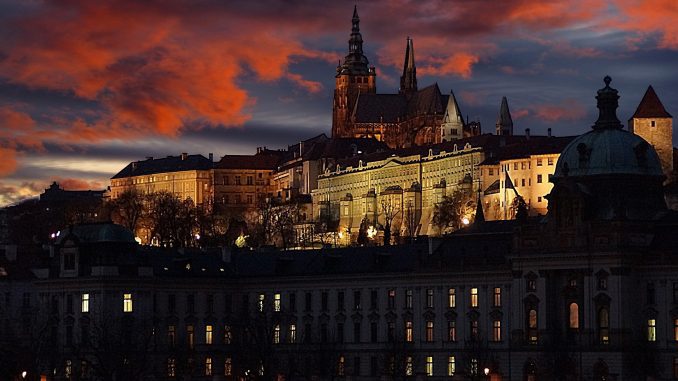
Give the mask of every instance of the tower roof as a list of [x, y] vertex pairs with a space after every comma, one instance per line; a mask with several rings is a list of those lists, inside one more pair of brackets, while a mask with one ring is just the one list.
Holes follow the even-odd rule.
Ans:
[[646, 91], [635, 112], [631, 118], [671, 118], [672, 116], [667, 112], [659, 98], [651, 85], [650, 85]]
[[408, 36], [406, 46], [405, 59], [403, 68], [403, 72], [401, 77], [400, 90], [401, 93], [410, 93], [416, 91], [417, 89], [416, 68], [414, 60], [413, 40]]
[[447, 116], [451, 119], [449, 120], [452, 121], [452, 116], [457, 117], [457, 119], [463, 122], [463, 117], [461, 113], [460, 108], [453, 92], [452, 90], [448, 99], [448, 103], [447, 110], [451, 113]]
[[357, 4], [354, 8], [352, 19], [352, 27], [349, 41], [349, 49], [348, 53], [345, 57], [344, 62], [337, 67], [337, 71], [338, 75], [345, 74], [368, 75], [374, 75], [373, 70], [370, 71], [368, 59], [363, 53], [363, 41], [359, 26], [360, 20], [357, 10]]
[[511, 117], [508, 105], [507, 98], [504, 96], [501, 103], [500, 110], [497, 122], [497, 125], [506, 126], [512, 126], [513, 122]]

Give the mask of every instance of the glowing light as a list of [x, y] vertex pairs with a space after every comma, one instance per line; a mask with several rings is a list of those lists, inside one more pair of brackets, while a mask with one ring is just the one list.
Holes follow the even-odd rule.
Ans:
[[143, 243], [142, 242], [141, 238], [139, 237], [135, 237], [135, 241], [139, 244]]
[[339, 238], [342, 239], [343, 239], [344, 235], [344, 234], [341, 230], [338, 234]]
[[23, 371], [21, 374], [21, 376], [24, 380], [25, 379], [27, 375], [27, 371]]
[[53, 233], [49, 236], [53, 239], [57, 236], [55, 235], [57, 234]]
[[468, 225], [470, 222], [468, 218], [466, 217], [465, 216], [462, 220], [462, 222], [464, 225]]
[[235, 245], [239, 248], [242, 248], [246, 246], [247, 244], [247, 238], [250, 236], [241, 234], [235, 241]]
[[490, 369], [488, 368], [484, 368], [484, 370], [483, 371], [485, 376], [488, 376], [490, 372]]
[[377, 233], [377, 229], [373, 226], [370, 226], [367, 230], [367, 234], [370, 239], [375, 237]]
[[200, 240], [200, 234], [196, 234], [195, 237], [196, 240]]

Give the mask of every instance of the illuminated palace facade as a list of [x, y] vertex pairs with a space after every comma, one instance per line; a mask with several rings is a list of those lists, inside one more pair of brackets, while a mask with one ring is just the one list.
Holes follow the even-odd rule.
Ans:
[[[35, 261], [7, 251], [0, 258], [0, 317], [0, 361], [8, 379], [18, 378], [24, 370], [30, 380], [164, 379], [225, 380], [248, 379], [381, 380], [410, 379], [450, 380], [668, 380], [678, 376], [678, 213], [667, 208], [663, 195], [664, 172], [657, 152], [644, 139], [623, 129], [615, 114], [618, 96], [609, 79], [597, 94], [600, 116], [590, 131], [570, 141], [559, 156], [551, 180], [548, 213], [543, 217], [518, 221], [477, 221], [451, 235], [387, 247], [359, 247], [302, 251], [174, 250], [137, 246], [131, 233], [113, 224], [77, 225], [65, 230]], [[472, 145], [451, 153], [476, 158]]]

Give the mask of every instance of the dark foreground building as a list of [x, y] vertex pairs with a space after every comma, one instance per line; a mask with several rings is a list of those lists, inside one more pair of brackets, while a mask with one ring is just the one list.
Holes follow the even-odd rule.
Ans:
[[138, 247], [130, 233], [113, 224], [80, 225], [64, 230], [44, 255], [31, 261], [8, 253], [0, 258], [0, 376], [15, 380], [26, 370], [28, 379], [207, 379], [324, 379], [382, 380], [401, 379], [505, 380], [666, 380], [678, 378], [678, 214], [667, 209], [662, 196], [663, 172], [655, 150], [641, 138], [623, 130], [615, 115], [618, 96], [607, 80], [597, 97], [600, 116], [592, 130], [569, 143], [558, 160], [547, 216], [533, 220], [484, 222], [480, 214], [473, 226], [445, 238], [392, 247], [369, 247], [296, 252], [204, 251], [166, 251]]

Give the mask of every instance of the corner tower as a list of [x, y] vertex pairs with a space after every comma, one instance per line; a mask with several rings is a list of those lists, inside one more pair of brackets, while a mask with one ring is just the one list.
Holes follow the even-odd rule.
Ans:
[[376, 73], [374, 67], [370, 66], [367, 58], [363, 53], [363, 41], [359, 26], [360, 21], [357, 10], [355, 5], [352, 20], [352, 29], [349, 41], [349, 50], [342, 63], [337, 66], [337, 73], [335, 77], [335, 87], [333, 105], [332, 137], [353, 137], [353, 133], [350, 121], [350, 114], [354, 107], [360, 93], [376, 93]]
[[645, 93], [634, 114], [628, 121], [628, 127], [631, 132], [643, 138], [654, 147], [659, 157], [663, 171], [669, 182], [672, 178], [674, 170], [673, 165], [672, 119], [672, 117], [666, 110], [657, 95], [652, 86], [649, 86]]

